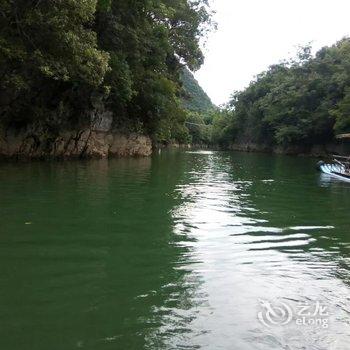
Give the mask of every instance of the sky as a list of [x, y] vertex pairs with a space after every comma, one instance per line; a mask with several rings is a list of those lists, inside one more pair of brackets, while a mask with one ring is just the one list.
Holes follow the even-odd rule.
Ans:
[[268, 68], [268, 66], [294, 56], [299, 45], [304, 45], [311, 42], [315, 51], [324, 46], [331, 45], [345, 36], [350, 36], [350, 0], [211, 0], [211, 8], [215, 10], [216, 14], [214, 18], [218, 25], [217, 31], [211, 33], [208, 38], [204, 50], [205, 62], [201, 69], [195, 73], [196, 78], [215, 104], [219, 105], [228, 102], [230, 96], [234, 91], [244, 89], [255, 76]]

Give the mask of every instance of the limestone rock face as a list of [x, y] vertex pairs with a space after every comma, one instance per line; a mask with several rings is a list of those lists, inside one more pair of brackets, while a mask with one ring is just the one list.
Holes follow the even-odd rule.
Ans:
[[11, 130], [0, 130], [0, 157], [14, 159], [57, 159], [90, 158], [125, 157], [130, 156], [149, 156], [152, 152], [152, 144], [151, 140], [148, 136], [137, 134], [124, 135], [110, 129], [109, 120], [108, 116], [97, 121], [97, 124], [87, 129], [66, 131], [53, 135], [41, 128], [28, 128], [24, 130], [17, 131]]

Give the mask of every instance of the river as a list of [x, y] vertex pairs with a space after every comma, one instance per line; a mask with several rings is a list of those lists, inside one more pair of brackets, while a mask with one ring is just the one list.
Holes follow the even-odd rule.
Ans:
[[0, 344], [1, 350], [140, 349], [210, 349], [245, 350], [350, 349], [350, 185], [323, 177], [315, 169], [315, 160], [309, 158], [208, 151], [174, 151], [157, 154], [150, 158], [95, 161], [8, 163], [0, 164]]

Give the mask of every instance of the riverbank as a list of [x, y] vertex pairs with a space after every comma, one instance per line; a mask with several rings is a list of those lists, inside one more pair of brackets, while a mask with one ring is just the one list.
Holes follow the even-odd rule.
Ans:
[[229, 150], [243, 152], [272, 153], [299, 156], [325, 157], [332, 154], [345, 155], [350, 154], [350, 143], [335, 142], [323, 145], [304, 146], [304, 145], [283, 147], [252, 143], [234, 143], [224, 148], [218, 145], [196, 144], [182, 144], [174, 142], [169, 144], [154, 144], [149, 136], [136, 133], [127, 133], [111, 129], [105, 121], [93, 124], [88, 127], [83, 127], [76, 130], [65, 130], [55, 133], [41, 126], [33, 126], [18, 130], [12, 129], [0, 130], [0, 159], [26, 160], [77, 159], [96, 159], [130, 157], [148, 157], [155, 151], [163, 149], [198, 149]]
[[67, 130], [56, 133], [51, 132], [41, 127], [33, 127], [20, 130], [8, 130], [0, 132], [0, 158], [5, 159], [21, 159], [25, 160], [44, 159], [86, 159], [116, 157], [149, 156], [152, 152], [152, 140], [147, 136], [135, 133], [123, 134], [117, 131], [106, 131], [90, 128], [84, 128], [77, 130]]
[[251, 153], [259, 153], [274, 154], [298, 156], [323, 157], [329, 156], [333, 154], [342, 155], [346, 156], [350, 154], [350, 144], [340, 143], [332, 143], [321, 145], [314, 145], [309, 147], [300, 145], [301, 146], [293, 146], [285, 147], [277, 146], [273, 147], [266, 145], [251, 143], [238, 144], [238, 143], [227, 146], [196, 144], [183, 144], [173, 143], [165, 146], [163, 144], [162, 146], [156, 145], [156, 149], [170, 148], [175, 149], [188, 149], [197, 150], [195, 149], [222, 151], [233, 151]]
[[344, 155], [350, 155], [350, 144], [346, 143], [335, 142], [321, 145], [310, 145], [312, 146], [298, 145], [285, 147], [277, 146], [271, 146], [260, 144], [253, 143], [235, 144], [231, 144], [227, 149], [235, 151], [246, 152], [269, 153], [281, 154], [288, 155], [302, 156], [325, 157], [333, 154]]

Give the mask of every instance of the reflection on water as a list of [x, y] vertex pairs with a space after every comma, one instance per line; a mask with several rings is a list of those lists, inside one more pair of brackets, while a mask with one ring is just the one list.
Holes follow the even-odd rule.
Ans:
[[[269, 164], [256, 164], [249, 169], [240, 164], [241, 158], [212, 152], [198, 155], [188, 178], [177, 186], [177, 191], [184, 201], [172, 211], [175, 233], [185, 238], [180, 244], [191, 248], [190, 263], [181, 267], [200, 277], [202, 282], [197, 292], [202, 298], [201, 308], [195, 306], [187, 312], [196, 316], [187, 329], [188, 333], [185, 339], [177, 334], [170, 338], [169, 344], [176, 344], [180, 347], [190, 344], [194, 348], [214, 348], [265, 349], [345, 349], [350, 339], [349, 324], [349, 292], [347, 284], [349, 280], [348, 258], [349, 238], [341, 242], [349, 223], [347, 213], [335, 213], [327, 198], [320, 203], [317, 198], [303, 198], [319, 190], [314, 182], [298, 182], [289, 177], [288, 171], [274, 179], [264, 179], [264, 175], [270, 178], [277, 169], [268, 169]], [[256, 315], [260, 299], [265, 299], [275, 302], [286, 301], [295, 311], [301, 303], [319, 302], [329, 306], [330, 327], [326, 329], [311, 326], [299, 327], [294, 324], [268, 329], [258, 322]], [[250, 177], [242, 175], [251, 170]], [[257, 170], [258, 165], [262, 167], [261, 172]], [[333, 208], [342, 212], [344, 208]], [[339, 217], [347, 221], [338, 222]], [[344, 190], [350, 195], [350, 188]]]
[[[201, 151], [164, 153], [149, 159], [138, 159], [89, 162], [6, 164], [0, 166], [0, 336], [1, 349], [134, 349], [347, 349], [350, 342], [350, 268], [350, 245], [349, 228], [350, 184], [325, 181], [314, 169], [313, 160], [276, 156]], [[297, 324], [297, 312], [302, 304], [327, 308], [327, 327], [317, 324]], [[292, 314], [288, 324], [261, 322], [259, 312], [266, 312], [262, 317], [267, 322], [281, 304]]]

